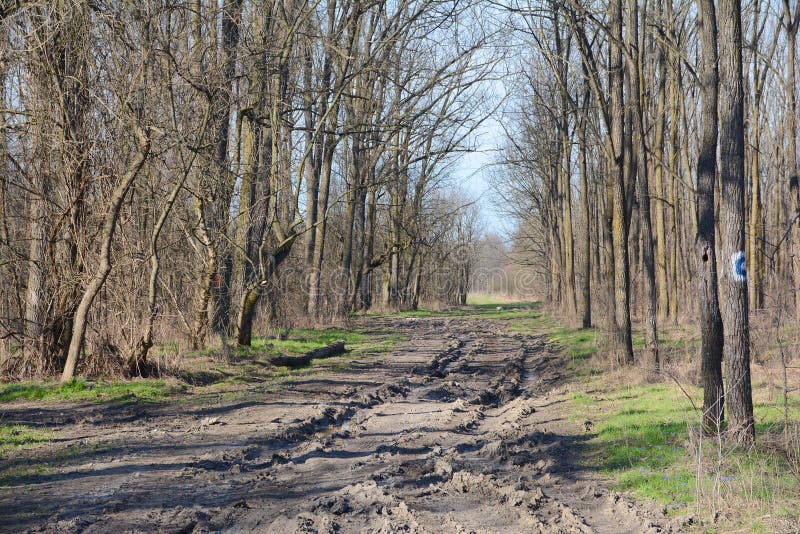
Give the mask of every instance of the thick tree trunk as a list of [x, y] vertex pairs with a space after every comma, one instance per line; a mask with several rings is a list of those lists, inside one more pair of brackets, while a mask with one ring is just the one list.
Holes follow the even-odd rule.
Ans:
[[745, 187], [744, 154], [744, 94], [743, 90], [741, 4], [740, 0], [719, 0], [719, 20], [723, 21], [719, 28], [719, 118], [720, 174], [722, 183], [721, 226], [722, 243], [720, 249], [724, 264], [721, 287], [724, 293], [724, 357], [727, 386], [726, 398], [728, 409], [730, 431], [743, 443], [752, 443], [755, 438], [750, 373], [750, 349], [747, 281], [744, 265], [745, 257], [744, 191]]
[[611, 94], [610, 102], [611, 114], [611, 144], [613, 158], [611, 179], [613, 184], [613, 232], [616, 314], [616, 342], [617, 358], [619, 363], [628, 365], [634, 363], [631, 329], [630, 298], [630, 271], [628, 245], [628, 202], [626, 197], [627, 189], [624, 164], [625, 160], [624, 99], [624, 81], [622, 41], [622, 0], [612, 0], [609, 4], [612, 38], [609, 87]]
[[697, 194], [697, 209], [698, 229], [696, 243], [698, 274], [699, 307], [701, 324], [701, 370], [704, 393], [703, 414], [703, 425], [706, 431], [719, 431], [724, 415], [722, 370], [723, 328], [719, 305], [714, 219], [716, 159], [718, 128], [717, 124], [718, 92], [717, 39], [716, 11], [713, 0], [699, 0], [698, 11], [701, 17], [702, 59], [701, 63], [702, 133], [697, 166], [698, 181]]

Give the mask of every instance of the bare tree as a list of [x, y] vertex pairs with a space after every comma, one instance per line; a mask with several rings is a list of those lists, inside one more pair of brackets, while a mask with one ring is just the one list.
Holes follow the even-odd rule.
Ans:
[[745, 179], [744, 164], [744, 92], [743, 88], [741, 4], [739, 0], [720, 0], [718, 5], [721, 24], [718, 29], [719, 75], [720, 174], [722, 183], [721, 213], [722, 217], [720, 252], [725, 263], [721, 282], [725, 311], [723, 318], [725, 343], [724, 348], [725, 373], [727, 382], [726, 402], [728, 409], [730, 430], [745, 444], [754, 441], [754, 427], [752, 397], [750, 378], [750, 344], [747, 281], [744, 265], [745, 259], [744, 198]]

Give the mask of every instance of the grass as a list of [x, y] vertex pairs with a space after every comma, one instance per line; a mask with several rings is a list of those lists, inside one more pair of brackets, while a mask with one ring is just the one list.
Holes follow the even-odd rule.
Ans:
[[[599, 470], [609, 477], [613, 488], [661, 503], [671, 516], [695, 516], [694, 528], [716, 531], [739, 530], [759, 532], [795, 531], [800, 521], [800, 480], [776, 443], [782, 440], [783, 412], [781, 392], [765, 378], [766, 370], [754, 367], [754, 407], [758, 440], [755, 448], [743, 451], [724, 441], [702, 436], [697, 430], [700, 416], [693, 406], [702, 406], [702, 389], [686, 384], [677, 385], [673, 382], [645, 383], [640, 369], [610, 369], [604, 334], [601, 330], [572, 327], [547, 314], [536, 303], [514, 304], [478, 299], [472, 313], [506, 322], [508, 330], [530, 335], [546, 335], [550, 343], [568, 356], [567, 371], [571, 383], [564, 396], [570, 420], [578, 422], [591, 421], [590, 438], [585, 446], [584, 463], [587, 468]], [[699, 334], [694, 327], [668, 326], [660, 329], [661, 355], [673, 365], [692, 367], [699, 344]], [[800, 398], [792, 397], [789, 420], [800, 421]], [[640, 349], [644, 346], [643, 329], [634, 330], [634, 346]]]
[[[762, 391], [756, 391], [755, 415], [759, 425], [760, 444], [752, 450], [740, 450], [722, 440], [702, 436], [697, 430], [699, 415], [692, 406], [702, 404], [702, 391], [696, 387], [682, 386], [693, 399], [691, 402], [675, 384], [630, 384], [635, 381], [621, 372], [611, 376], [597, 377], [588, 386], [601, 393], [589, 402], [581, 395], [572, 398], [571, 408], [574, 417], [593, 420], [595, 436], [589, 442], [589, 448], [597, 451], [596, 464], [613, 479], [615, 488], [653, 499], [666, 505], [675, 514], [692, 511], [711, 520], [715, 511], [725, 510], [739, 527], [754, 517], [769, 515], [787, 521], [800, 519], [800, 504], [796, 499], [800, 486], [783, 456], [769, 447], [770, 437], [766, 430], [780, 423], [778, 411], [774, 401], [765, 401]], [[795, 406], [792, 418], [796, 421], [800, 414]]]
[[154, 380], [106, 381], [90, 382], [80, 378], [76, 378], [64, 384], [52, 382], [37, 382], [33, 381], [5, 384], [0, 384], [0, 403], [18, 400], [41, 400], [48, 399], [67, 400], [116, 401], [133, 398], [150, 401], [162, 399], [180, 390], [180, 388], [163, 380]]
[[[225, 362], [211, 356], [217, 353], [213, 348], [186, 355], [187, 370], [183, 375], [189, 382], [200, 384], [221, 382], [232, 383], [260, 382], [272, 375], [279, 376], [288, 374], [285, 369], [278, 368], [277, 371], [268, 364], [268, 359], [273, 356], [301, 354], [337, 340], [344, 340], [350, 356], [358, 357], [370, 353], [378, 353], [390, 350], [402, 340], [397, 335], [374, 340], [360, 333], [332, 328], [322, 329], [293, 329], [287, 339], [255, 338], [251, 347], [236, 347], [234, 362]], [[115, 402], [127, 400], [157, 401], [172, 398], [186, 390], [186, 385], [172, 381], [144, 379], [104, 381], [89, 381], [77, 378], [65, 383], [34, 381], [0, 384], [0, 403], [25, 400], [45, 400]]]
[[333, 328], [324, 329], [292, 329], [286, 339], [279, 339], [259, 337], [254, 338], [251, 347], [240, 347], [236, 349], [239, 356], [248, 356], [255, 353], [270, 356], [303, 354], [316, 348], [327, 345], [338, 340], [344, 341], [346, 347], [364, 343], [364, 336], [360, 333]]
[[38, 444], [48, 442], [52, 440], [52, 432], [45, 429], [39, 429], [24, 425], [4, 425], [0, 424], [0, 456], [6, 451], [23, 448], [30, 448]]
[[[220, 352], [212, 348], [184, 355], [183, 361], [184, 367], [183, 378], [197, 387], [189, 389], [185, 383], [174, 380], [153, 380], [147, 379], [100, 381], [90, 381], [80, 378], [65, 383], [34, 381], [0, 384], [0, 404], [18, 401], [36, 401], [40, 400], [106, 402], [111, 403], [123, 401], [158, 401], [183, 402], [195, 396], [210, 393], [244, 394], [241, 386], [255, 384], [268, 388], [288, 379], [347, 369], [351, 360], [391, 351], [406, 338], [398, 334], [373, 337], [357, 332], [334, 328], [320, 329], [292, 329], [286, 339], [254, 338], [251, 347], [237, 347], [230, 363], [214, 356]], [[51, 431], [21, 425], [0, 425], [0, 453], [31, 447], [53, 440]], [[342, 339], [349, 352], [336, 357], [313, 361], [311, 367], [295, 370], [283, 367], [275, 367], [268, 363], [269, 358], [279, 355], [297, 355], [331, 343]], [[30, 473], [25, 469], [13, 472], [6, 470], [0, 472], [0, 485]]]
[[[348, 362], [360, 358], [389, 351], [405, 339], [395, 334], [379, 337], [372, 337], [361, 332], [336, 328], [324, 328], [316, 329], [296, 328], [289, 331], [284, 339], [269, 337], [254, 337], [250, 347], [235, 347], [231, 362], [215, 356], [220, 352], [218, 347], [186, 355], [182, 362], [183, 369], [180, 374], [184, 380], [205, 391], [227, 390], [245, 385], [257, 385], [269, 388], [280, 382], [299, 376], [307, 378], [310, 374], [326, 371], [340, 371], [347, 368]], [[338, 340], [344, 341], [347, 352], [341, 355], [321, 360], [314, 360], [308, 368], [292, 369], [281, 366], [275, 367], [269, 361], [272, 357], [286, 355], [300, 355], [312, 350], [329, 344]]]
[[[702, 436], [698, 429], [700, 415], [694, 408], [702, 405], [702, 390], [694, 386], [669, 382], [651, 384], [643, 382], [640, 369], [600, 370], [591, 357], [602, 349], [602, 336], [595, 330], [583, 330], [559, 326], [557, 321], [544, 317], [538, 320], [550, 340], [572, 359], [573, 389], [579, 389], [567, 396], [571, 419], [578, 421], [592, 420], [592, 437], [587, 444], [587, 466], [599, 469], [612, 479], [614, 489], [659, 501], [673, 515], [695, 514], [707, 526], [716, 524], [715, 528], [737, 528], [773, 531], [800, 520], [800, 483], [784, 456], [772, 446], [783, 427], [782, 397], [772, 387], [754, 387], [754, 407], [759, 442], [752, 450], [741, 450], [725, 442]], [[660, 341], [664, 354], [692, 356], [698, 340], [687, 336], [685, 328], [663, 329], [664, 337]], [[800, 421], [800, 400], [794, 397], [789, 420]], [[692, 365], [690, 359], [681, 365]]]

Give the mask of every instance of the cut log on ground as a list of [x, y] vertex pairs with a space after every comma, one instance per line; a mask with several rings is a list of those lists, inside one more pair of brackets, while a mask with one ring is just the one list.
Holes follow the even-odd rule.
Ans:
[[344, 341], [339, 340], [323, 347], [312, 350], [300, 356], [279, 356], [270, 359], [270, 363], [276, 366], [286, 366], [292, 368], [297, 368], [309, 366], [312, 360], [317, 359], [323, 359], [338, 355], [346, 351]]

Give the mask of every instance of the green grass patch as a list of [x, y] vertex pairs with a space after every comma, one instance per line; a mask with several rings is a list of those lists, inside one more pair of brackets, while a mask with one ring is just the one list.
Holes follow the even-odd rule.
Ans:
[[366, 317], [401, 317], [424, 318], [439, 315], [447, 314], [448, 310], [438, 312], [430, 309], [423, 308], [419, 308], [415, 310], [406, 310], [391, 312], [370, 312], [363, 315]]
[[237, 354], [241, 357], [250, 357], [256, 355], [278, 356], [283, 355], [299, 355], [339, 340], [344, 341], [347, 348], [364, 342], [364, 337], [361, 333], [332, 328], [325, 329], [292, 329], [286, 339], [279, 339], [267, 337], [257, 337], [253, 339], [251, 347], [236, 347]]
[[39, 429], [24, 425], [0, 425], [0, 454], [6, 451], [22, 448], [29, 448], [38, 444], [48, 442], [52, 440], [52, 432], [45, 429]]
[[[362, 332], [337, 328], [323, 328], [317, 329], [296, 328], [286, 331], [283, 339], [265, 336], [252, 338], [251, 346], [238, 346], [231, 340], [233, 355], [230, 361], [219, 357], [220, 351], [219, 346], [187, 354], [180, 375], [182, 379], [206, 392], [213, 391], [229, 392], [243, 385], [269, 388], [294, 377], [308, 377], [310, 372], [317, 373], [344, 369], [349, 361], [373, 354], [377, 354], [393, 350], [405, 338], [400, 335], [372, 336]], [[269, 359], [278, 356], [297, 356], [339, 340], [345, 341], [346, 353], [330, 358], [314, 360], [308, 368], [291, 369], [273, 366]]]
[[179, 388], [162, 380], [99, 381], [91, 382], [80, 378], [76, 378], [66, 383], [44, 382], [31, 381], [6, 384], [0, 384], [0, 402], [8, 402], [18, 400], [41, 400], [46, 399], [69, 400], [113, 401], [134, 397], [143, 400], [158, 400], [176, 392]]
[[[564, 395], [570, 420], [581, 424], [590, 420], [590, 437], [585, 446], [584, 462], [587, 468], [600, 470], [611, 479], [613, 488], [656, 500], [674, 515], [692, 514], [716, 528], [771, 531], [785, 524], [800, 524], [800, 482], [782, 453], [773, 446], [782, 436], [784, 421], [782, 392], [764, 375], [753, 375], [757, 446], [749, 450], [740, 450], [730, 443], [703, 436], [697, 431], [701, 416], [694, 408], [702, 405], [702, 389], [686, 384], [679, 385], [669, 382], [649, 384], [633, 369], [618, 371], [604, 368], [604, 361], [592, 358], [605, 350], [606, 336], [602, 330], [573, 328], [544, 313], [540, 307], [528, 306], [528, 311], [510, 308], [497, 310], [487, 306], [476, 306], [474, 313], [507, 321], [509, 331], [532, 335], [546, 335], [549, 341], [568, 357], [567, 370], [573, 385], [570, 392]], [[671, 361], [692, 361], [699, 345], [699, 334], [694, 327], [669, 325], [660, 329], [661, 357]], [[800, 421], [800, 398], [794, 396], [790, 403], [789, 423]], [[644, 332], [639, 328], [634, 330], [634, 345], [640, 350], [644, 345]], [[715, 523], [710, 514], [717, 510], [724, 511], [722, 523]]]
[[[782, 416], [774, 401], [764, 400], [755, 402], [755, 413], [759, 428], [760, 445], [750, 450], [741, 450], [728, 443], [700, 435], [697, 428], [700, 417], [683, 391], [674, 384], [633, 384], [623, 379], [613, 384], [607, 377], [598, 377], [587, 383], [587, 391], [598, 392], [591, 395], [577, 391], [568, 396], [572, 420], [592, 420], [592, 436], [587, 445], [587, 466], [600, 469], [613, 480], [614, 489], [653, 499], [665, 505], [673, 514], [696, 513], [704, 514], [709, 510], [730, 507], [733, 526], [742, 527], [754, 518], [767, 515], [783, 521], [796, 521], [800, 516], [800, 504], [796, 499], [800, 486], [783, 456], [762, 443], [768, 441], [767, 429], [774, 429]], [[683, 386], [696, 405], [702, 405], [702, 392], [699, 387]], [[795, 408], [793, 418], [800, 416]]]
[[[782, 521], [796, 521], [800, 516], [800, 504], [796, 499], [800, 486], [784, 457], [768, 446], [769, 432], [781, 427], [782, 412], [777, 397], [764, 391], [757, 392], [755, 410], [760, 444], [752, 450], [741, 450], [726, 442], [703, 436], [697, 431], [701, 415], [692, 407], [702, 405], [702, 389], [686, 385], [682, 386], [691, 399], [676, 385], [670, 383], [654, 384], [632, 384], [629, 370], [627, 375], [598, 376], [585, 381], [585, 390], [593, 393], [573, 392], [568, 397], [570, 418], [577, 421], [591, 420], [593, 437], [587, 442], [586, 466], [600, 469], [613, 480], [612, 488], [655, 500], [665, 505], [673, 514], [698, 513], [729, 507], [733, 526], [741, 527], [757, 517], [770, 516]], [[790, 416], [795, 422], [800, 414], [796, 403]]]
[[8, 487], [17, 484], [23, 479], [34, 476], [41, 476], [54, 473], [55, 469], [44, 464], [40, 463], [32, 463], [34, 464], [16, 466], [0, 471], [0, 487]]
[[406, 341], [406, 336], [394, 333], [375, 339], [364, 338], [359, 342], [353, 343], [350, 347], [353, 353], [357, 355], [372, 353], [377, 353], [375, 354], [390, 352], [398, 347], [402, 342]]

